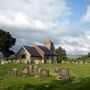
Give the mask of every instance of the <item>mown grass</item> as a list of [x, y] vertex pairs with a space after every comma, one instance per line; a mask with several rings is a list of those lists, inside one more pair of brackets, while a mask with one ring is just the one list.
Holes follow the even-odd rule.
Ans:
[[[45, 79], [41, 78], [36, 78], [35, 75], [31, 75], [27, 77], [25, 77], [25, 78], [21, 76], [9, 77], [7, 74], [8, 70], [12, 68], [17, 68], [20, 72], [24, 66], [27, 66], [27, 64], [19, 64], [9, 63], [11, 64], [7, 64], [3, 66], [0, 66], [0, 90], [90, 90], [90, 64], [39, 64], [38, 66], [42, 67], [47, 68], [50, 70], [50, 75], [49, 77]], [[65, 67], [70, 69], [70, 73], [71, 79], [69, 80], [64, 81], [60, 80], [56, 80], [56, 75], [55, 77], [54, 69], [57, 67]]]

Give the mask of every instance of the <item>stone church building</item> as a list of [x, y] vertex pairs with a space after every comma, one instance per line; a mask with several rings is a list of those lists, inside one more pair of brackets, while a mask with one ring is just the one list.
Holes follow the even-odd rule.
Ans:
[[26, 60], [27, 62], [36, 63], [56, 63], [57, 56], [55, 52], [55, 48], [53, 42], [49, 40], [45, 40], [47, 41], [44, 41], [44, 45], [42, 46], [38, 45], [26, 46], [21, 47], [21, 48], [16, 54], [17, 61], [18, 60]]

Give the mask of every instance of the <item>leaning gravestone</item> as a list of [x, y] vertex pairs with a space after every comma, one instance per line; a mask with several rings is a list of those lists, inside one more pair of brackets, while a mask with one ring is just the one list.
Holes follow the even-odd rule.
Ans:
[[56, 72], [57, 74], [57, 79], [59, 80], [62, 79], [60, 80], [65, 80], [69, 79], [69, 69], [67, 68], [58, 68]]
[[15, 76], [19, 73], [18, 72], [16, 68], [12, 68], [12, 69], [8, 71], [8, 75], [11, 76]]

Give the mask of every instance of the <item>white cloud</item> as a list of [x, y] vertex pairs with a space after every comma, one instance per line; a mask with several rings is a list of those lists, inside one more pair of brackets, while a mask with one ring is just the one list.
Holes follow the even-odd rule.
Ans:
[[[0, 13], [0, 23], [6, 25], [17, 27], [22, 27], [20, 28], [25, 27], [26, 27], [30, 25], [30, 24], [26, 15], [25, 14], [20, 12], [16, 13], [12, 13], [9, 11], [6, 13], [8, 14]], [[11, 14], [11, 15], [10, 16], [10, 14]]]
[[[80, 33], [79, 32], [76, 26], [71, 23], [70, 22], [67, 18], [68, 16], [72, 14], [70, 8], [67, 4], [66, 0], [2, 0], [2, 1], [0, 0], [0, 26], [11, 33], [13, 36], [17, 38], [17, 40], [16, 47], [20, 46], [24, 44], [25, 45], [37, 44], [39, 43], [40, 45], [43, 41], [43, 40], [48, 38], [54, 41], [54, 42], [56, 46], [60, 46], [60, 45], [68, 51], [66, 52], [79, 52], [79, 53], [83, 52], [87, 52], [90, 48], [90, 42], [89, 44], [90, 39], [90, 36], [87, 31], [84, 36], [80, 35], [82, 36], [74, 36], [78, 33], [76, 32]], [[89, 20], [85, 17], [87, 17], [89, 18], [89, 14], [88, 14], [90, 10], [88, 6], [87, 13], [83, 18], [82, 20], [83, 22]]]
[[48, 28], [49, 30], [54, 27], [53, 24], [54, 26], [57, 22], [61, 22], [59, 21], [60, 19], [64, 21], [64, 18], [65, 20], [67, 16], [71, 14], [70, 8], [68, 6], [66, 0], [13, 0], [13, 3], [12, 0], [7, 1], [5, 0], [2, 1], [0, 1], [0, 24], [5, 24], [11, 26], [17, 27], [28, 28], [30, 29], [31, 28], [39, 30], [46, 30]]
[[77, 36], [66, 36], [61, 38], [61, 45], [64, 49], [65, 46], [65, 50], [66, 49], [68, 53], [74, 53], [78, 54], [76, 53], [83, 54], [88, 53], [90, 50], [90, 31], [86, 31], [85, 34], [81, 35], [76, 37]]
[[90, 23], [90, 5], [88, 6], [87, 7], [86, 12], [82, 18], [81, 21], [85, 23]]

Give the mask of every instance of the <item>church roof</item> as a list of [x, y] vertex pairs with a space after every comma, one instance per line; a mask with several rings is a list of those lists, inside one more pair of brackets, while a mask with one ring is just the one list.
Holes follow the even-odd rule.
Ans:
[[43, 46], [37, 45], [45, 54], [46, 55], [56, 55], [54, 52], [50, 51], [47, 47]]
[[34, 56], [41, 57], [41, 56], [35, 48], [30, 46], [24, 46], [27, 51], [32, 55], [30, 56]]

